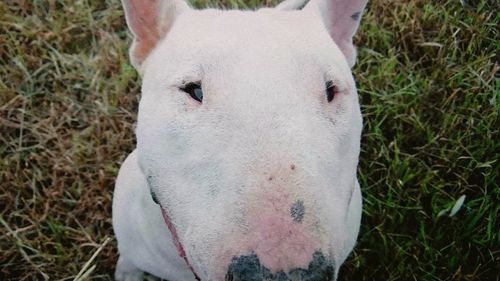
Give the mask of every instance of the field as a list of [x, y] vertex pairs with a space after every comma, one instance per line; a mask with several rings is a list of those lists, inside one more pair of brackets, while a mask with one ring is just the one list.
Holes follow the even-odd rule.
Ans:
[[[364, 129], [359, 172], [364, 200], [363, 220], [357, 247], [341, 271], [339, 280], [500, 280], [500, 133], [499, 35], [498, 30], [500, 4], [496, 1], [425, 1], [371, 0], [357, 36], [359, 59], [353, 71], [357, 80], [364, 121]], [[72, 280], [82, 269], [87, 261], [91, 262], [84, 277], [90, 280], [111, 280], [117, 255], [111, 223], [111, 203], [114, 181], [121, 162], [134, 147], [134, 126], [140, 90], [140, 78], [129, 64], [127, 54], [130, 39], [119, 0], [80, 0], [74, 1], [9, 0], [0, 2], [0, 280]], [[192, 5], [199, 7], [221, 5], [228, 8], [274, 5], [272, 0], [223, 0], [219, 3], [195, 0]], [[467, 197], [459, 210], [451, 210], [463, 194]], [[101, 252], [91, 259], [99, 247]]]

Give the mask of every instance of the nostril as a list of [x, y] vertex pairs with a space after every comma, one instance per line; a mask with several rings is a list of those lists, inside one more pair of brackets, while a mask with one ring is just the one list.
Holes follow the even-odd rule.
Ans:
[[301, 223], [303, 219], [305, 213], [305, 209], [304, 204], [302, 200], [296, 200], [292, 205], [290, 209], [290, 214], [293, 220], [293, 222], [297, 223]]
[[289, 270], [286, 274], [284, 270], [273, 274], [267, 267], [261, 264], [258, 256], [254, 253], [238, 257], [233, 257], [228, 269], [225, 279], [227, 281], [260, 281], [264, 280], [269, 281], [293, 281], [297, 280], [320, 281], [328, 281], [333, 280], [335, 272], [335, 263], [331, 260], [326, 258], [321, 251], [317, 251], [313, 254], [313, 258], [306, 269], [300, 268], [296, 268]]
[[332, 260], [326, 258], [321, 251], [316, 251], [313, 255], [313, 259], [310, 263], [307, 270], [305, 269], [295, 269], [290, 271], [288, 275], [290, 280], [306, 280], [329, 281], [334, 279], [335, 269], [335, 262]]
[[272, 275], [270, 270], [261, 265], [259, 259], [255, 253], [251, 253], [253, 254], [237, 257], [233, 257], [226, 276], [226, 281], [249, 281], [272, 280]]

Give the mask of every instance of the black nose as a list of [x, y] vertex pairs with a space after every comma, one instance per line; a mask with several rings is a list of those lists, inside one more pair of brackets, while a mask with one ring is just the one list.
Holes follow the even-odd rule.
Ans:
[[316, 251], [313, 255], [312, 260], [309, 264], [307, 269], [299, 268], [290, 269], [288, 272], [281, 271], [273, 273], [266, 267], [260, 264], [258, 256], [254, 253], [247, 255], [233, 258], [229, 266], [226, 276], [226, 281], [330, 281], [334, 279], [335, 265], [333, 260], [325, 258], [325, 257], [321, 251]]

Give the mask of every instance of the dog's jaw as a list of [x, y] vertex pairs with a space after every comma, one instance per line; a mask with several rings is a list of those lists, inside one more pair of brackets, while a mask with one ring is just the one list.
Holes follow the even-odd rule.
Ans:
[[179, 255], [186, 263], [189, 268], [193, 274], [196, 280], [200, 281], [201, 280], [191, 264], [188, 259], [182, 244], [180, 241], [175, 228], [166, 210], [162, 207], [160, 207], [163, 215], [164, 221], [169, 230], [171, 234]]

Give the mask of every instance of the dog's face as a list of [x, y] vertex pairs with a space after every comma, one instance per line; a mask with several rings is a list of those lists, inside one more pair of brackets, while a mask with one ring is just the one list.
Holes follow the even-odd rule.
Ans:
[[[137, 128], [139, 162], [153, 194], [173, 224], [188, 261], [202, 280], [289, 280], [334, 280], [340, 266], [354, 245], [359, 225], [361, 198], [356, 178], [361, 128], [361, 117], [355, 84], [350, 70], [355, 54], [349, 43], [336, 42], [321, 13], [322, 3], [310, 3], [302, 10], [265, 9], [250, 11], [191, 10], [181, 2], [166, 1], [155, 6], [161, 15], [154, 20], [159, 35], [150, 47], [141, 46], [144, 42], [133, 28], [129, 3], [127, 20], [137, 39], [131, 51], [132, 60], [144, 76]], [[358, 23], [353, 13], [361, 12], [365, 4], [362, 0], [349, 18], [354, 24], [349, 36], [353, 35]]]

